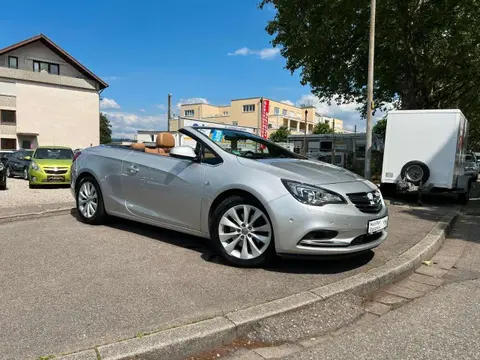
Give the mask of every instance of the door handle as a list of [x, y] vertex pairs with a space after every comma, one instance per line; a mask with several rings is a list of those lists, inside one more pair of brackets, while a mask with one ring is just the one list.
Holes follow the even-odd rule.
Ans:
[[139, 170], [139, 168], [134, 165], [132, 165], [128, 167], [128, 171], [133, 174], [137, 173]]

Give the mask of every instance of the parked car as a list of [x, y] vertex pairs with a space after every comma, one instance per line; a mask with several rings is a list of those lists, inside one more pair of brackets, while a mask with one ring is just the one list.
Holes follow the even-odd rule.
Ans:
[[9, 158], [11, 157], [14, 152], [14, 150], [0, 150], [0, 161], [6, 168], [6, 163], [7, 163]]
[[22, 149], [14, 152], [8, 161], [6, 165], [7, 169], [7, 176], [9, 177], [20, 176], [27, 181], [28, 177], [28, 170], [30, 163], [34, 150], [26, 150]]
[[467, 155], [466, 153], [465, 164], [465, 175], [470, 176], [472, 180], [472, 181], [476, 182], [478, 178], [479, 174], [479, 163], [478, 163], [476, 155], [473, 153], [468, 153]]
[[7, 179], [6, 168], [4, 164], [0, 160], [0, 190], [6, 190], [7, 183]]
[[29, 185], [31, 188], [44, 185], [55, 185], [70, 184], [70, 169], [74, 155], [72, 149], [67, 147], [51, 146], [43, 146], [37, 148], [34, 153], [29, 168]]
[[132, 144], [129, 149], [106, 146], [91, 147], [75, 155], [73, 163], [71, 188], [76, 201], [79, 218], [87, 224], [102, 224], [108, 214], [211, 239], [225, 259], [238, 266], [257, 266], [265, 263], [276, 253], [282, 255], [335, 255], [359, 253], [380, 245], [387, 238], [388, 211], [380, 192], [374, 184], [347, 170], [323, 162], [309, 160], [269, 141], [246, 132], [223, 128], [185, 127], [179, 132], [196, 141], [195, 148], [188, 146], [176, 146], [173, 135], [165, 132], [157, 135], [156, 148], [149, 149], [142, 143]]

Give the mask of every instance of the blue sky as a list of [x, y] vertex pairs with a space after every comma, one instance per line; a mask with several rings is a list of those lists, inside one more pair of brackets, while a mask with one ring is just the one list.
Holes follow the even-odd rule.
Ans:
[[[230, 0], [136, 1], [91, 1], [73, 2], [52, 0], [44, 6], [37, 1], [24, 0], [19, 2], [11, 2], [0, 11], [0, 48], [7, 46], [39, 33], [44, 33], [96, 74], [109, 83], [110, 87], [103, 92], [102, 111], [106, 112], [112, 121], [115, 135], [130, 135], [137, 129], [163, 129], [165, 125], [167, 94], [172, 92], [174, 105], [199, 99], [214, 104], [228, 104], [232, 98], [259, 96], [296, 103], [306, 96], [311, 96], [309, 87], [301, 86], [298, 74], [291, 75], [284, 67], [286, 62], [270, 44], [271, 37], [265, 31], [266, 22], [274, 16], [273, 8], [261, 10], [257, 8], [258, 0]], [[320, 112], [343, 119], [346, 125], [364, 127], [364, 122], [360, 118], [353, 104], [340, 107], [317, 103]]]

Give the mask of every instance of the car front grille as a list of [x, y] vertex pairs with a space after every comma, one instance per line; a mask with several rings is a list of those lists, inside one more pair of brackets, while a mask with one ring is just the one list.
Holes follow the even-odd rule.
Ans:
[[62, 175], [67, 173], [68, 172], [68, 168], [66, 167], [61, 167], [57, 168], [53, 167], [44, 167], [44, 170], [46, 174], [57, 175]]
[[379, 213], [382, 209], [382, 203], [381, 196], [379, 191], [372, 191], [374, 192], [352, 193], [347, 195], [350, 200], [361, 212], [368, 213]]

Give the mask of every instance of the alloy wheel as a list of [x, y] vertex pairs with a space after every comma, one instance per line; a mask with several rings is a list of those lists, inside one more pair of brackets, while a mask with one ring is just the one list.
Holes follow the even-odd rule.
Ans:
[[29, 170], [25, 169], [23, 171], [23, 178], [24, 180], [28, 180], [28, 171]]
[[85, 218], [90, 219], [96, 214], [98, 206], [98, 195], [95, 187], [92, 183], [87, 181], [82, 184], [78, 192], [78, 208], [81, 213]]
[[242, 204], [235, 206], [226, 211], [222, 217], [219, 224], [218, 231], [220, 241], [226, 252], [233, 257], [244, 260], [254, 259], [261, 255], [267, 250], [272, 239], [272, 229], [270, 221], [264, 212], [255, 206]]
[[6, 173], [7, 177], [11, 177], [11, 171], [10, 167], [7, 167]]
[[423, 177], [424, 173], [423, 169], [418, 165], [411, 165], [406, 171], [406, 176], [409, 181], [414, 182], [420, 181]]

